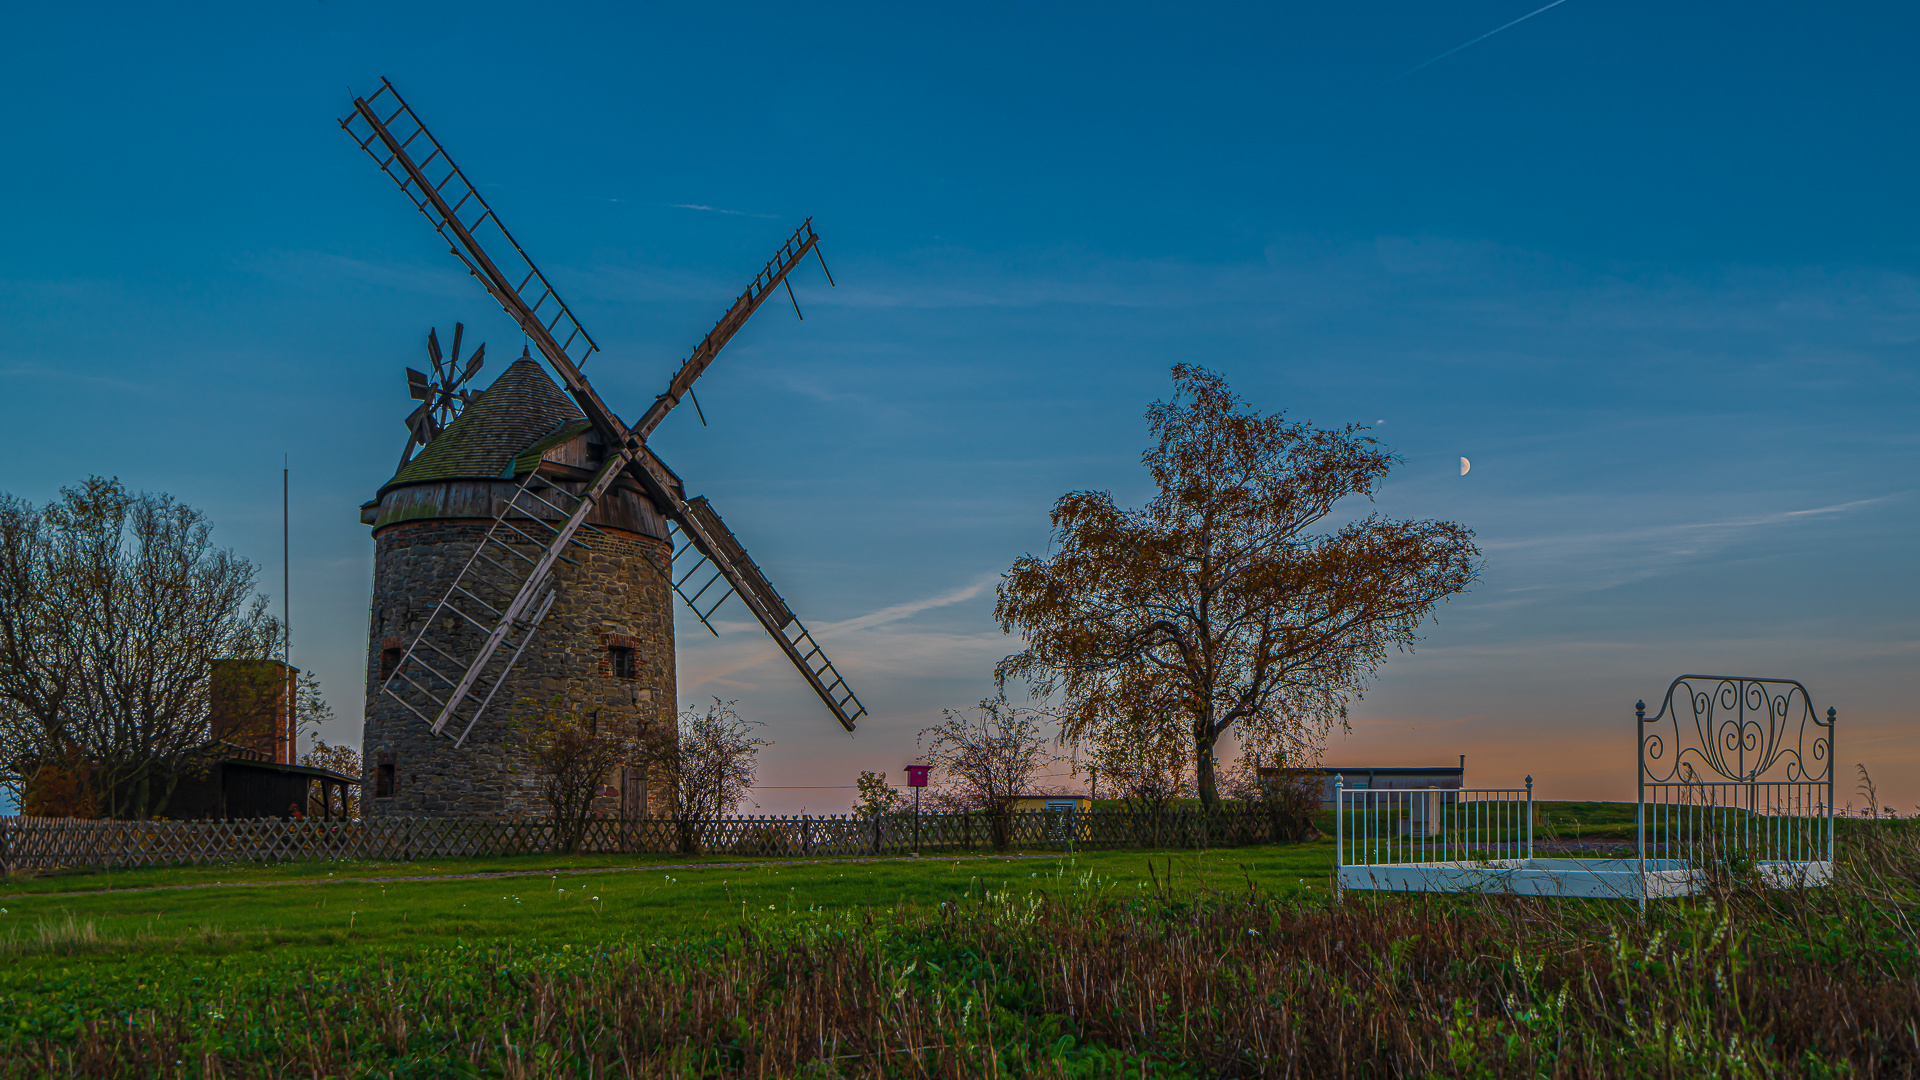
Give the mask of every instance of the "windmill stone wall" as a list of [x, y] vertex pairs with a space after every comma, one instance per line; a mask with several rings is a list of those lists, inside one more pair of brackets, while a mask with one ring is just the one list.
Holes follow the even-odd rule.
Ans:
[[[374, 526], [375, 556], [367, 664], [368, 690], [363, 749], [368, 775], [364, 805], [369, 816], [536, 817], [547, 814], [531, 754], [528, 721], [552, 707], [583, 715], [625, 715], [645, 726], [674, 724], [676, 701], [670, 543], [665, 522], [638, 488], [618, 487], [595, 511], [566, 562], [556, 567], [557, 599], [527, 649], [463, 744], [431, 732], [426, 722], [380, 688], [386, 671], [413, 641], [488, 529], [495, 508], [506, 504], [530, 469], [545, 483], [573, 492], [582, 489], [600, 460], [599, 446], [578, 412], [535, 362], [518, 361], [364, 506], [362, 521]], [[627, 813], [663, 813], [663, 791], [629, 770], [610, 778], [604, 809]], [[461, 620], [445, 616], [426, 630], [427, 640], [454, 657], [472, 657], [485, 632]], [[631, 650], [631, 674], [615, 673], [615, 649]], [[520, 584], [502, 572], [496, 584], [510, 596]], [[529, 541], [521, 550], [536, 558], [541, 549]]]

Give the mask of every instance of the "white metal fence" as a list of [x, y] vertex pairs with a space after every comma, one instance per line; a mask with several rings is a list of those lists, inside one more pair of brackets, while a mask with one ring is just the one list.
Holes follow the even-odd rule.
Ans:
[[1343, 887], [1421, 891], [1497, 891], [1554, 895], [1646, 899], [1696, 893], [1724, 874], [1753, 876], [1769, 887], [1811, 887], [1831, 880], [1834, 854], [1836, 709], [1817, 714], [1803, 685], [1792, 679], [1686, 675], [1673, 681], [1658, 712], [1649, 717], [1644, 701], [1636, 705], [1638, 776], [1633, 858], [1534, 858], [1532, 778], [1523, 789], [1435, 790], [1336, 789], [1337, 877]]
[[1530, 775], [1521, 789], [1349, 789], [1337, 781], [1335, 787], [1335, 830], [1337, 867], [1495, 861], [1533, 857], [1533, 781]]
[[1636, 704], [1638, 766], [1637, 859], [1644, 871], [1657, 865], [1753, 867], [1773, 878], [1789, 876], [1825, 878], [1833, 860], [1835, 805], [1834, 741], [1837, 710], [1817, 713], [1804, 686], [1795, 680], [1752, 677], [1685, 675], [1674, 680], [1654, 716], [1648, 716], [1644, 701]]

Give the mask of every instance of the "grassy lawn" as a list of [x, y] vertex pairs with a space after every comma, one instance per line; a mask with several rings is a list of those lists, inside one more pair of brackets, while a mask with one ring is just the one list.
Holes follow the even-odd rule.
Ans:
[[[662, 941], [705, 941], [753, 922], [844, 909], [937, 908], [943, 902], [995, 893], [1050, 895], [1089, 890], [1147, 893], [1171, 877], [1179, 889], [1279, 896], [1328, 890], [1332, 845], [1319, 844], [1160, 853], [1134, 851], [817, 862], [742, 860], [701, 868], [674, 867], [667, 857], [536, 857], [458, 861], [146, 870], [114, 875], [110, 892], [105, 874], [44, 877], [0, 882], [0, 1032], [152, 1007], [263, 972], [335, 969], [373, 959], [407, 960], [451, 950], [506, 944], [543, 951], [607, 950]], [[463, 873], [507, 873], [507, 877], [459, 878]]]
[[178, 886], [217, 885], [259, 885], [321, 881], [329, 882], [378, 877], [445, 877], [458, 875], [623, 869], [689, 863], [739, 863], [767, 861], [761, 857], [724, 854], [678, 855], [628, 855], [582, 854], [578, 855], [534, 855], [455, 859], [339, 861], [291, 861], [256, 864], [227, 864], [197, 867], [166, 867], [125, 870], [65, 870], [0, 878], [0, 898], [52, 893], [99, 892]]
[[1635, 838], [1635, 819], [1637, 807], [1635, 803], [1600, 802], [1535, 801], [1535, 840], [1583, 841], [1605, 840], [1631, 844]]
[[[1850, 825], [1830, 887], [1769, 890], [1733, 863], [1711, 870], [1705, 896], [1650, 905], [1481, 896], [1328, 894], [1329, 843], [1168, 853], [1108, 852], [898, 860], [746, 861], [694, 867], [648, 859], [267, 867], [116, 875], [114, 892], [90, 876], [39, 878], [0, 898], [0, 1080], [16, 1076], [583, 1076], [1375, 1076], [1870, 1077], [1920, 1074], [1920, 830], [1905, 821]], [[1620, 823], [1604, 803], [1578, 822], [1583, 832]], [[1572, 826], [1581, 804], [1541, 806]]]

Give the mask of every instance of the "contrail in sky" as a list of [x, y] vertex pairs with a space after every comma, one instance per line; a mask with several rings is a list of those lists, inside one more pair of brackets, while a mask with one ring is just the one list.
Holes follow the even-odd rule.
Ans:
[[1547, 4], [1451, 49], [1428, 59], [1381, 84], [1384, 87], [1407, 77], [1516, 25], [1562, 4], [1568, 0], [1553, 0]]
[[[1567, 2], [1567, 0], [1554, 0], [1523, 15], [1457, 46], [1434, 56], [1378, 84], [1369, 93], [1388, 87], [1501, 32]], [[1318, 120], [1336, 111], [1350, 102], [1343, 100], [1332, 103], [1314, 115], [1313, 119]]]

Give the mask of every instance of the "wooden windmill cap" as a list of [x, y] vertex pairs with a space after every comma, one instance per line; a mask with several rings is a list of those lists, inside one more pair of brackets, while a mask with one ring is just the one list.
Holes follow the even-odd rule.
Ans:
[[519, 470], [517, 460], [530, 454], [536, 462], [542, 449], [585, 432], [591, 426], [574, 402], [556, 384], [537, 361], [525, 355], [507, 367], [487, 389], [475, 397], [452, 423], [380, 489], [381, 496], [395, 487], [460, 479], [510, 479]]

